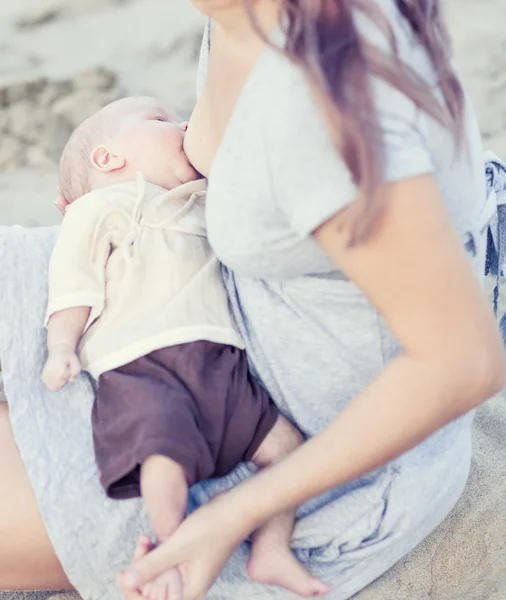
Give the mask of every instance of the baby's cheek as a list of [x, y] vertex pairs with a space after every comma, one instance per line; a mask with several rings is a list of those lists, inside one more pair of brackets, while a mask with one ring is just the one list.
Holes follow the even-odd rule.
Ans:
[[161, 150], [166, 157], [170, 160], [176, 160], [182, 156], [183, 150], [183, 138], [179, 132], [171, 132], [164, 136], [160, 141], [162, 148]]
[[153, 165], [161, 161], [166, 157], [168, 150], [168, 145], [166, 136], [159, 134], [147, 136], [143, 143], [142, 152], [144, 156], [144, 162]]

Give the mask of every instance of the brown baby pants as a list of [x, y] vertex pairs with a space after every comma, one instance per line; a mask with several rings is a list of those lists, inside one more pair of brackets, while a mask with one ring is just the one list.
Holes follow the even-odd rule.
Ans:
[[157, 350], [126, 365], [99, 376], [97, 394], [92, 413], [92, 425], [96, 457], [102, 484], [110, 498], [123, 499], [140, 496], [140, 466], [150, 455], [164, 455], [178, 462], [185, 470], [189, 486], [206, 478], [225, 475], [242, 461], [250, 460], [276, 421], [278, 412], [263, 388], [249, 375], [246, 354], [237, 348], [205, 341], [199, 341]]

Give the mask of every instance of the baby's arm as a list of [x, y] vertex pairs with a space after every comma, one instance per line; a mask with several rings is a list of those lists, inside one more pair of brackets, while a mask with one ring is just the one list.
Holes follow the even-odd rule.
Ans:
[[100, 315], [105, 305], [105, 271], [111, 248], [107, 225], [103, 218], [104, 212], [104, 200], [102, 195], [92, 193], [74, 202], [66, 211], [55, 247], [52, 254], [49, 271], [49, 294], [46, 318], [48, 358], [42, 374], [43, 380], [49, 389], [56, 391], [77, 377], [82, 369], [77, 354], [77, 349], [80, 339], [85, 332]]
[[82, 369], [76, 352], [77, 346], [90, 316], [91, 307], [81, 306], [64, 309], [52, 314], [47, 325], [47, 339], [48, 357], [42, 376], [44, 382], [50, 390], [56, 391], [77, 377]]

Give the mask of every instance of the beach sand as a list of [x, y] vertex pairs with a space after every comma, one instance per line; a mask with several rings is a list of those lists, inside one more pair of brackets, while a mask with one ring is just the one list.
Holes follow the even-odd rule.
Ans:
[[[203, 21], [186, 0], [19, 0], [0, 3], [0, 224], [44, 225], [58, 222], [59, 217], [52, 204], [55, 197], [56, 175], [55, 159], [70, 129], [99, 105], [121, 95], [147, 94], [159, 97], [185, 117], [190, 113], [194, 100], [195, 69]], [[503, 394], [479, 409], [474, 428], [474, 461], [468, 486], [457, 507], [437, 531], [384, 577], [357, 596], [356, 600], [506, 600], [506, 410], [506, 400]], [[456, 64], [477, 111], [486, 147], [506, 157], [506, 0], [446, 0], [445, 4], [455, 47]], [[0, 600], [46, 600], [52, 593], [7, 593], [0, 593]], [[63, 594], [57, 600], [75, 600], [75, 596]]]

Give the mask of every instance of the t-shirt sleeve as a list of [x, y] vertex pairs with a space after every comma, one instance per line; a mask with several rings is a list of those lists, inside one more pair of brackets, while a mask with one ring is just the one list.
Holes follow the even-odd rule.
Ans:
[[391, 182], [435, 171], [435, 167], [423, 124], [429, 117], [425, 114], [404, 94], [383, 81], [375, 80], [372, 85], [372, 90], [379, 122], [383, 135], [384, 150], [383, 165], [383, 176], [385, 182]]
[[[284, 89], [278, 101], [272, 101], [275, 107], [266, 134], [270, 168], [279, 207], [295, 231], [302, 236], [308, 236], [320, 225], [349, 204], [357, 196], [357, 187], [347, 166], [333, 142], [326, 122], [303, 74], [299, 72], [292, 77], [291, 84]], [[434, 167], [430, 153], [419, 125], [418, 109], [407, 97], [383, 82], [373, 82], [372, 91], [384, 140], [384, 156], [380, 157], [384, 168], [384, 181], [389, 182], [433, 171]]]
[[104, 308], [105, 298], [105, 270], [111, 247], [106, 227], [100, 226], [100, 220], [102, 204], [90, 194], [74, 202], [67, 210], [52, 255], [49, 268], [49, 298], [46, 316], [46, 324], [55, 312], [69, 308], [81, 306], [92, 307], [86, 329], [99, 317]]

